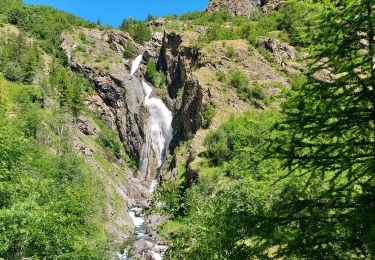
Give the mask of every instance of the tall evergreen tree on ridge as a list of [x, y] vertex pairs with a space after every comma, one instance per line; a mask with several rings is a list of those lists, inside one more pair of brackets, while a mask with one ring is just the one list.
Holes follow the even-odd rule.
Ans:
[[[312, 62], [308, 72], [308, 80], [301, 86], [296, 87], [296, 94], [286, 105], [285, 110], [286, 118], [280, 127], [290, 135], [280, 154], [287, 160], [291, 174], [305, 179], [305, 190], [293, 190], [292, 200], [285, 211], [290, 219], [289, 226], [297, 227], [298, 234], [288, 241], [286, 249], [280, 250], [280, 254], [296, 253], [300, 256], [309, 257], [351, 257], [369, 255], [375, 256], [374, 244], [375, 238], [375, 179], [375, 104], [374, 43], [375, 9], [373, 0], [324, 0], [319, 3], [324, 11], [314, 19], [316, 26], [315, 33], [312, 37]], [[322, 71], [329, 71], [330, 77], [321, 77]]]

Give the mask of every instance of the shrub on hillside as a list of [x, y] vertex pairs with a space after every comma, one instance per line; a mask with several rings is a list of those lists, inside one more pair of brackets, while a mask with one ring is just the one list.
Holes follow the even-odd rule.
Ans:
[[246, 77], [240, 70], [235, 70], [237, 71], [233, 71], [229, 76], [229, 84], [233, 87], [240, 93], [242, 93], [246, 91], [248, 84], [249, 83]]
[[[263, 146], [265, 141], [263, 135], [267, 133], [265, 130], [269, 127], [268, 122], [273, 118], [270, 113], [266, 113], [254, 115], [249, 113], [247, 113], [239, 118], [233, 117], [222, 125], [216, 130], [210, 133], [205, 140], [205, 145], [207, 148], [207, 155], [210, 161], [215, 165], [220, 165], [229, 162], [235, 158], [242, 157], [242, 156], [246, 158], [256, 150], [262, 151], [267, 149]], [[256, 159], [253, 155], [252, 159]]]
[[246, 95], [250, 98], [253, 98], [259, 100], [266, 100], [267, 96], [267, 95], [264, 90], [263, 86], [262, 86], [258, 84], [254, 84], [256, 85], [252, 85], [248, 90], [248, 95]]
[[97, 139], [100, 145], [101, 145], [110, 149], [115, 157], [119, 159], [121, 156], [121, 143], [118, 136], [115, 131], [107, 127], [103, 127]]
[[223, 82], [226, 80], [226, 74], [222, 71], [218, 71], [216, 74], [216, 76], [218, 80], [218, 81]]
[[16, 82], [20, 82], [23, 81], [23, 71], [19, 64], [15, 62], [8, 62], [3, 69], [4, 77], [10, 81]]
[[22, 34], [16, 35], [9, 35], [4, 41], [0, 42], [0, 70], [8, 80], [16, 82], [21, 82], [29, 84], [33, 82], [36, 72], [37, 68], [41, 66], [40, 52], [37, 46], [33, 43], [28, 43], [24, 34], [20, 33]]
[[50, 88], [57, 90], [59, 95], [59, 100], [61, 105], [69, 107], [73, 113], [74, 116], [76, 116], [80, 113], [83, 108], [83, 101], [85, 93], [91, 90], [92, 86], [81, 74], [75, 73], [59, 64], [55, 62], [51, 65], [51, 70], [48, 84]]
[[124, 58], [127, 59], [134, 59], [136, 57], [137, 53], [135, 48], [133, 44], [129, 41], [128, 41], [125, 46], [124, 49]]
[[135, 42], [142, 44], [147, 41], [151, 40], [152, 36], [152, 33], [150, 28], [145, 22], [134, 20], [136, 19], [129, 18], [124, 20], [123, 21], [119, 28], [120, 30], [128, 32], [133, 38]]
[[149, 81], [156, 87], [162, 89], [166, 89], [166, 79], [165, 75], [158, 71], [157, 68], [155, 61], [151, 60], [149, 60], [147, 64], [145, 76], [145, 78]]
[[265, 100], [267, 99], [267, 95], [264, 91], [263, 87], [261, 85], [257, 84], [250, 84], [248, 80], [244, 74], [239, 70], [236, 70], [229, 75], [228, 81], [230, 85], [236, 89], [238, 96], [247, 100]]
[[234, 57], [235, 55], [235, 51], [233, 46], [229, 45], [228, 45], [224, 47], [225, 52], [225, 56], [230, 59]]
[[22, 1], [14, 0], [2, 0], [0, 3], [0, 15], [4, 16], [6, 21], [17, 26], [19, 28], [30, 33], [38, 39], [40, 40], [41, 47], [49, 53], [64, 60], [64, 55], [60, 47], [62, 41], [61, 34], [63, 31], [71, 29], [75, 26], [82, 26], [91, 27], [96, 26], [94, 23], [85, 21], [79, 17], [71, 15], [47, 6], [33, 5], [27, 6], [22, 4]]
[[204, 39], [209, 42], [217, 40], [229, 40], [238, 39], [240, 38], [235, 27], [230, 29], [227, 28], [229, 27], [224, 24], [220, 23], [213, 23], [208, 26], [208, 27], [206, 31], [206, 34], [201, 35], [201, 39]]
[[213, 105], [208, 105], [205, 109], [202, 115], [203, 118], [202, 125], [203, 128], [208, 128], [210, 125], [217, 112], [216, 107]]
[[314, 30], [318, 30], [317, 29], [312, 22], [311, 24], [311, 19], [305, 19], [313, 13], [321, 13], [320, 6], [318, 5], [312, 4], [307, 1], [288, 1], [283, 7], [277, 14], [277, 18], [278, 30], [282, 30], [288, 33], [289, 38], [292, 44], [296, 46], [306, 46], [310, 43], [306, 35], [314, 34]]
[[1, 91], [0, 95], [5, 94], [8, 109], [12, 110], [12, 118], [0, 112], [0, 198], [0, 259], [21, 259], [25, 258], [44, 259], [53, 256], [57, 258], [90, 259], [105, 259], [105, 241], [106, 237], [102, 225], [103, 218], [100, 211], [103, 207], [99, 197], [104, 195], [102, 183], [96, 181], [89, 165], [83, 163], [77, 154], [73, 151], [70, 128], [70, 115], [62, 110], [42, 107], [40, 101], [42, 89], [37, 86], [26, 86], [22, 84], [13, 84], [4, 79], [0, 79]]

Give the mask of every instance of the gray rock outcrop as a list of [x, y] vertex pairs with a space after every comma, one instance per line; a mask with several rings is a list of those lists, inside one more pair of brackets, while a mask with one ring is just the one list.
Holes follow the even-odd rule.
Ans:
[[295, 73], [302, 69], [300, 65], [296, 61], [299, 54], [294, 47], [288, 44], [272, 38], [265, 38], [261, 37], [258, 42], [258, 47], [267, 51], [271, 53], [276, 63], [287, 70], [291, 73]]
[[[113, 31], [105, 32], [97, 30], [83, 30], [80, 34], [84, 34], [90, 44], [85, 46], [87, 51], [90, 55], [91, 60], [84, 54], [77, 52], [77, 39], [74, 34], [67, 34], [63, 35], [63, 40], [62, 47], [67, 54], [69, 64], [72, 68], [81, 72], [95, 85], [97, 95], [90, 102], [100, 108], [100, 116], [109, 126], [118, 130], [120, 138], [129, 154], [133, 155], [135, 160], [139, 160], [142, 147], [144, 134], [143, 129], [147, 116], [146, 111], [143, 106], [144, 94], [139, 80], [135, 77], [130, 77], [129, 72], [131, 65], [131, 61], [124, 58], [123, 54], [125, 45], [129, 42], [135, 46], [138, 53], [142, 53], [146, 50], [137, 46], [127, 34], [119, 31]], [[108, 65], [101, 67], [102, 63], [97, 61], [103, 56], [112, 61]]]
[[261, 10], [266, 13], [276, 10], [280, 9], [284, 4], [285, 0], [234, 0], [230, 1], [226, 0], [211, 0], [205, 10], [205, 11], [210, 12], [218, 11], [219, 10], [226, 11], [232, 16], [239, 16], [250, 17], [252, 12], [257, 10]]
[[175, 106], [175, 116], [172, 123], [174, 132], [174, 137], [171, 144], [172, 149], [176, 146], [179, 141], [186, 140], [200, 128], [202, 124], [202, 114], [207, 102], [207, 94], [201, 86], [199, 80], [194, 76], [193, 71], [203, 65], [200, 58], [201, 54], [199, 48], [185, 44], [185, 40], [183, 36], [169, 31], [165, 31], [159, 58], [158, 63], [158, 68], [167, 75], [168, 88], [169, 96], [174, 100]]
[[219, 10], [227, 11], [231, 16], [241, 16], [250, 17], [251, 12], [258, 10], [262, 6], [264, 1], [258, 0], [234, 0], [230, 1], [226, 0], [211, 0], [205, 10], [208, 12], [213, 12]]

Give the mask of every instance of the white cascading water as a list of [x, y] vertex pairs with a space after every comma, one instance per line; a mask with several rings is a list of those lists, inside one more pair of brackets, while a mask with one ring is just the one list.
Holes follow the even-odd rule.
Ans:
[[135, 60], [132, 62], [132, 66], [130, 75], [133, 76], [134, 74], [137, 70], [142, 60], [143, 56], [143, 54], [142, 54], [138, 56], [137, 56]]
[[152, 97], [150, 97], [152, 91], [152, 87], [146, 83], [147, 82], [142, 81], [142, 86], [145, 96], [144, 103], [148, 110], [150, 116], [147, 125], [145, 142], [143, 146], [140, 162], [140, 172], [146, 176], [151, 175], [148, 172], [150, 160], [149, 156], [151, 150], [153, 152], [157, 159], [156, 167], [158, 168], [162, 165], [165, 160], [167, 151], [173, 135], [172, 128], [171, 126], [173, 117], [171, 112], [166, 106], [161, 99]]
[[[157, 169], [161, 167], [166, 158], [166, 154], [173, 135], [172, 128], [172, 113], [163, 102], [161, 99], [150, 97], [152, 92], [152, 87], [142, 80], [142, 88], [145, 96], [144, 103], [145, 107], [148, 109], [149, 115], [145, 131], [145, 140], [142, 149], [139, 168], [140, 171], [146, 179], [151, 176], [148, 172], [150, 168], [150, 164]], [[136, 208], [132, 208], [129, 212], [129, 215], [135, 226], [135, 235], [137, 240], [142, 239], [146, 232], [146, 227], [144, 224], [144, 218], [136, 216]], [[164, 245], [157, 245], [155, 244], [150, 252], [155, 260], [161, 260], [164, 253], [168, 247]], [[143, 54], [140, 55], [133, 61], [130, 75], [133, 76], [137, 70], [143, 58]], [[157, 179], [152, 179], [150, 186], [150, 191], [151, 193], [155, 191], [158, 184]], [[118, 253], [118, 259], [125, 260], [128, 258], [128, 248], [122, 253]], [[156, 156], [156, 162], [149, 157], [151, 155]]]

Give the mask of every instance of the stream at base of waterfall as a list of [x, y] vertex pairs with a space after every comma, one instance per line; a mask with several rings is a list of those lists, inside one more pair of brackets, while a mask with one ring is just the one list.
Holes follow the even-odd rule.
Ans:
[[[163, 164], [166, 158], [167, 151], [172, 138], [172, 113], [163, 102], [160, 98], [150, 97], [152, 92], [152, 87], [144, 81], [142, 79], [142, 89], [145, 97], [144, 100], [144, 106], [147, 108], [149, 116], [145, 129], [145, 136], [142, 148], [139, 165], [139, 171], [144, 179], [148, 179], [150, 176], [154, 177], [150, 172], [150, 166], [154, 167], [153, 171], [157, 171]], [[134, 236], [135, 242], [133, 248], [138, 242], [138, 246], [146, 250], [142, 250], [147, 253], [147, 259], [161, 260], [168, 247], [161, 242], [154, 238], [153, 234], [148, 234], [148, 230], [145, 224], [145, 219], [141, 216], [143, 208], [139, 206], [133, 208], [129, 210], [129, 215], [135, 226]], [[140, 55], [133, 61], [130, 76], [133, 77], [139, 66], [144, 55]], [[121, 253], [117, 253], [118, 259], [125, 260], [129, 260], [133, 258], [128, 254], [131, 252], [131, 248], [127, 248]], [[151, 195], [156, 189], [158, 184], [157, 175], [154, 180], [150, 180], [150, 190]], [[156, 162], [150, 158], [151, 154], [156, 158]], [[139, 256], [135, 256], [137, 260]]]

